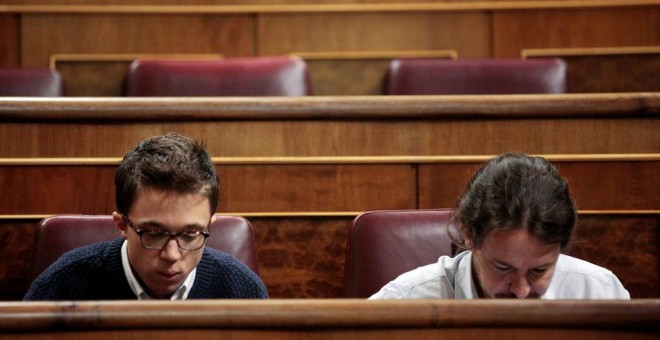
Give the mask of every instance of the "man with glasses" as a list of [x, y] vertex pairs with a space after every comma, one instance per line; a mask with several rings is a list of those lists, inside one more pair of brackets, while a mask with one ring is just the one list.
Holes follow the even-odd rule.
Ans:
[[268, 298], [266, 288], [258, 276], [237, 260], [226, 254], [204, 246], [218, 201], [219, 191], [215, 166], [203, 146], [187, 137], [175, 134], [146, 138], [125, 156], [115, 174], [116, 200], [117, 211], [113, 212], [113, 218], [123, 237], [113, 241], [103, 242], [76, 249], [64, 255], [37, 278], [25, 296], [24, 300], [100, 300], [123, 299], [159, 299]]

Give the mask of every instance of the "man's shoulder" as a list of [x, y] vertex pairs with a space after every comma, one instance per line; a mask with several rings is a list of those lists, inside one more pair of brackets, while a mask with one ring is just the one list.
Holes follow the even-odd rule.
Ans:
[[24, 299], [31, 300], [69, 299], [74, 300], [86, 297], [99, 282], [105, 282], [117, 265], [121, 263], [119, 249], [122, 242], [121, 238], [116, 240], [97, 243], [76, 248], [64, 254], [39, 275], [32, 284]]
[[596, 299], [600, 298], [609, 299], [630, 299], [630, 295], [613, 272], [607, 269], [592, 263], [563, 254], [559, 256], [552, 281], [550, 287], [546, 293], [546, 298], [575, 299]]
[[229, 254], [210, 248], [205, 248], [201, 259], [197, 267], [195, 282], [188, 298], [267, 298], [268, 294], [264, 284], [259, 276], [244, 264]]
[[246, 265], [231, 255], [227, 253], [211, 248], [206, 247], [197, 268], [199, 275], [200, 270], [204, 275], [208, 275], [226, 277], [229, 273], [233, 275], [246, 275], [250, 277], [255, 276], [254, 272]]
[[101, 265], [105, 258], [115, 255], [119, 256], [120, 255], [119, 251], [123, 240], [119, 239], [101, 242], [83, 246], [76, 248], [65, 253], [52, 264], [51, 267], [59, 268], [71, 266], [94, 266]]
[[561, 254], [558, 259], [556, 267], [556, 273], [560, 273], [568, 275], [576, 275], [590, 277], [597, 280], [606, 281], [610, 280], [614, 274], [609, 270], [605, 268], [581, 259], [567, 255]]

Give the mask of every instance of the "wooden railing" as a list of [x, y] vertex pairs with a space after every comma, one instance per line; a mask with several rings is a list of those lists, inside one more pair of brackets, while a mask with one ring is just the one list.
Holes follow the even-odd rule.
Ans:
[[618, 301], [496, 301], [419, 300], [397, 301], [323, 300], [272, 300], [268, 301], [202, 300], [203, 301], [166, 302], [156, 301], [0, 303], [0, 339], [24, 339], [47, 335], [51, 339], [67, 339], [93, 336], [97, 339], [113, 339], [119, 337], [147, 337], [151, 339], [171, 339], [185, 337], [204, 339], [227, 337], [234, 339], [306, 339], [310, 338], [335, 339], [380, 339], [384, 338], [447, 339], [466, 339], [528, 338], [541, 339], [657, 339], [660, 320], [660, 302], [656, 300]]

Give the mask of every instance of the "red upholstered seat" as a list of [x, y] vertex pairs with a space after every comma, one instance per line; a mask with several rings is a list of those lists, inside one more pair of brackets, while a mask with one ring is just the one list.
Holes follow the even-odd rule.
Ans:
[[343, 296], [353, 298], [366, 298], [375, 293], [387, 283], [403, 273], [424, 265], [436, 262], [441, 255], [452, 255], [452, 242], [447, 231], [451, 209], [435, 209], [433, 210], [395, 210], [366, 212], [356, 217], [351, 224], [347, 247], [344, 278]]
[[395, 95], [490, 94], [540, 94], [563, 93], [567, 92], [566, 66], [561, 59], [554, 58], [524, 59], [471, 59], [459, 60], [416, 58], [393, 60], [389, 67], [384, 88], [384, 94]]
[[[36, 238], [35, 252], [29, 275], [30, 282], [34, 280], [40, 273], [67, 251], [82, 246], [98, 242], [110, 240], [120, 237], [120, 232], [117, 228], [111, 215], [57, 215], [42, 220], [39, 225]], [[233, 256], [245, 264], [251, 269], [258, 274], [257, 254], [253, 228], [245, 218], [236, 216], [218, 216], [210, 228], [211, 233], [205, 246], [220, 250]]]
[[129, 96], [303, 96], [312, 94], [311, 85], [306, 64], [303, 60], [297, 57], [256, 57], [252, 58], [243, 58], [208, 60], [137, 60], [133, 62], [127, 74], [125, 94]]
[[0, 69], [0, 96], [27, 96], [50, 97], [64, 96], [64, 83], [62, 78], [58, 71], [47, 69], [32, 69], [10, 68]]

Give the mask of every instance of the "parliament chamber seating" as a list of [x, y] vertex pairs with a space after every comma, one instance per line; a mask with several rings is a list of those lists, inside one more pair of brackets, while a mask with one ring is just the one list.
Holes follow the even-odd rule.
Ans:
[[[121, 236], [111, 215], [54, 215], [43, 220], [39, 223], [35, 243], [33, 261], [28, 276], [29, 282], [33, 281], [41, 272], [66, 252], [75, 248], [97, 242], [111, 240]], [[210, 225], [210, 235], [207, 239], [206, 246], [228, 253], [247, 265], [253, 271], [258, 274], [258, 265], [254, 231], [249, 221], [242, 217], [234, 216], [224, 216], [216, 215], [216, 220]]]
[[62, 77], [58, 71], [47, 69], [9, 68], [0, 68], [0, 96], [7, 96], [54, 97], [64, 96], [64, 82]]
[[136, 60], [131, 64], [125, 80], [125, 96], [160, 96], [164, 97], [177, 96], [303, 96], [312, 94], [311, 84], [306, 63], [298, 57], [261, 57], [206, 60]]
[[479, 94], [554, 94], [567, 92], [567, 68], [565, 62], [558, 58], [520, 59], [477, 59], [455, 60], [432, 58], [402, 58], [392, 60], [387, 71], [383, 92], [387, 95], [442, 95]]
[[344, 275], [343, 297], [350, 298], [366, 298], [375, 293], [387, 283], [401, 274], [421, 266], [437, 262], [438, 258], [443, 255], [452, 255], [452, 242], [447, 229], [450, 222], [451, 209], [426, 209], [422, 210], [389, 210], [365, 212], [354, 219], [351, 224], [348, 237]]

